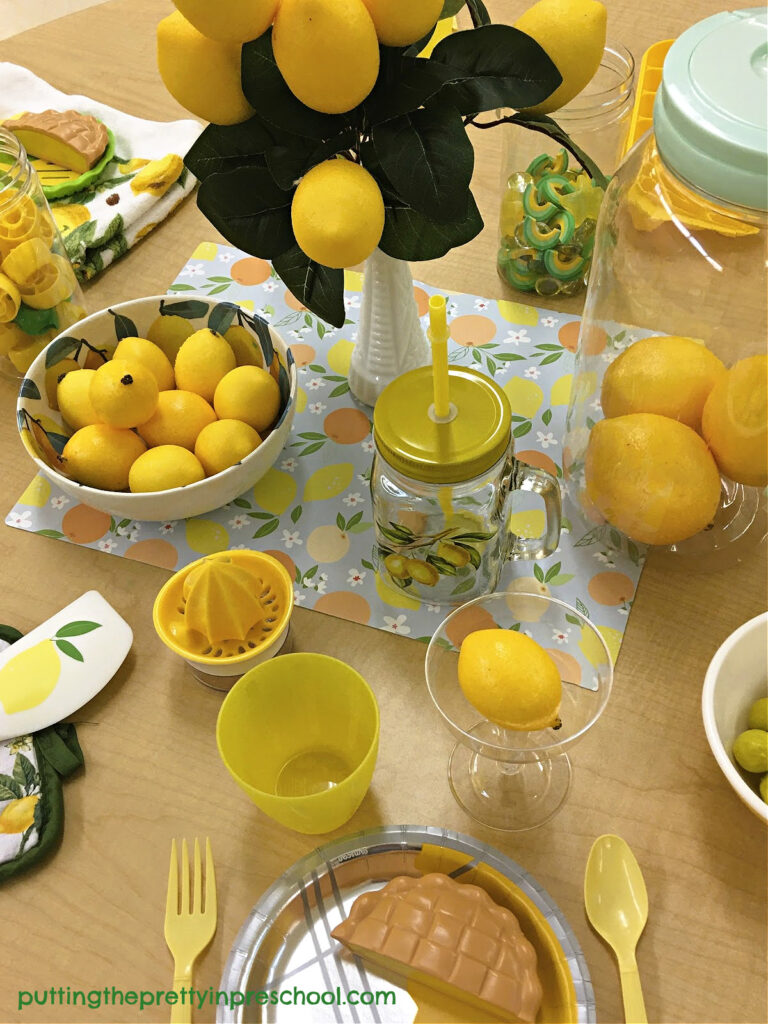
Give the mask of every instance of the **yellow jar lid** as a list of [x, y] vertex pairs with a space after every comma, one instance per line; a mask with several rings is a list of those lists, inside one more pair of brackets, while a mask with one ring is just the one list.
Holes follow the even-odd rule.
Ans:
[[432, 414], [433, 394], [432, 368], [427, 366], [409, 372], [397, 378], [384, 389], [374, 408], [374, 440], [381, 456], [398, 472], [412, 479], [435, 484], [461, 482], [480, 475], [489, 469], [504, 455], [510, 440], [511, 409], [505, 393], [491, 380], [474, 369], [450, 367], [450, 400], [455, 414], [449, 422], [437, 422]]

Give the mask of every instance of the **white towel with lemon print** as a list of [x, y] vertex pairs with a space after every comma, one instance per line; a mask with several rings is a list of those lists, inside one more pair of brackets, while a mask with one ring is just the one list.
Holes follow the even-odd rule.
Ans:
[[74, 194], [51, 202], [51, 208], [79, 280], [89, 280], [106, 268], [161, 222], [193, 190], [196, 180], [183, 166], [182, 157], [201, 133], [203, 126], [194, 121], [154, 122], [132, 116], [85, 97], [60, 92], [24, 68], [8, 63], [0, 63], [0, 120], [25, 110], [31, 112], [73, 109], [100, 119], [115, 136], [115, 156], [95, 183]]

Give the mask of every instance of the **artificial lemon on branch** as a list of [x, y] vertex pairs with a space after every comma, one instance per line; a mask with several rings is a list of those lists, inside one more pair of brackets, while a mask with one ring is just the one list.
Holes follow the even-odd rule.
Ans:
[[[551, 137], [567, 148], [600, 184], [605, 183], [599, 170], [546, 113], [575, 95], [596, 72], [605, 42], [605, 8], [596, 0], [540, 0], [524, 17], [529, 28], [492, 24], [482, 0], [287, 0], [273, 5], [271, 0], [177, 0], [178, 9], [158, 27], [158, 63], [165, 84], [179, 102], [211, 123], [185, 157], [186, 165], [201, 181], [197, 205], [228, 240], [254, 256], [270, 260], [288, 288], [314, 313], [338, 328], [344, 324], [343, 268], [363, 262], [376, 247], [395, 259], [421, 260], [438, 258], [475, 237], [484, 225], [470, 189], [474, 157], [466, 127], [493, 127], [475, 120], [482, 113], [508, 107], [518, 112], [511, 118]], [[474, 28], [448, 34], [422, 56], [440, 17], [452, 17], [466, 5]], [[557, 19], [557, 31], [543, 31], [551, 17]]]

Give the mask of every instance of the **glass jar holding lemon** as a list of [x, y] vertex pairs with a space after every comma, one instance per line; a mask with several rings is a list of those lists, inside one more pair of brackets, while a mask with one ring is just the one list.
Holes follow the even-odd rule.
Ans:
[[718, 14], [690, 28], [669, 49], [654, 107], [653, 129], [636, 144], [609, 185], [598, 225], [594, 263], [581, 330], [563, 453], [567, 486], [592, 531], [607, 539], [619, 532], [631, 541], [664, 547], [683, 565], [713, 568], [745, 553], [765, 536], [764, 488], [768, 482], [768, 356], [766, 352], [765, 256], [768, 233], [768, 141], [765, 80], [767, 12], [764, 8]]
[[11, 379], [23, 377], [33, 360], [52, 339], [85, 315], [84, 300], [38, 179], [19, 140], [5, 129], [0, 128], [0, 374]]

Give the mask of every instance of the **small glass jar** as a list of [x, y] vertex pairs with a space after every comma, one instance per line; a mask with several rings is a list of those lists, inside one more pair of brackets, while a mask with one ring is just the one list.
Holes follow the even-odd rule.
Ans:
[[[437, 604], [459, 604], [495, 589], [505, 559], [537, 559], [551, 554], [558, 545], [560, 532], [560, 492], [558, 482], [547, 472], [515, 460], [510, 407], [504, 392], [492, 381], [475, 370], [452, 367], [449, 374], [451, 414], [443, 421], [434, 415], [432, 367], [425, 367], [406, 373], [387, 386], [374, 408], [374, 436], [376, 446], [371, 477], [377, 568], [384, 584], [421, 601]], [[542, 496], [546, 513], [546, 531], [540, 538], [519, 538], [509, 530], [510, 498], [514, 491], [530, 491]]]
[[[595, 228], [603, 192], [570, 154], [547, 136], [518, 125], [505, 125], [504, 136], [500, 241], [496, 266], [503, 281], [519, 291], [530, 291], [544, 297], [576, 295], [583, 291], [588, 278], [594, 241]], [[629, 125], [633, 99], [634, 57], [620, 44], [608, 44], [605, 49], [601, 65], [591, 82], [572, 102], [552, 115], [577, 145], [593, 159], [607, 177], [611, 175], [618, 164]]]
[[768, 482], [768, 384], [765, 259], [768, 240], [768, 135], [766, 127], [766, 8], [719, 13], [688, 29], [669, 49], [654, 107], [653, 129], [635, 144], [608, 187], [598, 226], [593, 269], [581, 327], [563, 450], [565, 485], [584, 517], [585, 542], [607, 543], [611, 537], [654, 546], [683, 568], [713, 570], [744, 556], [766, 536], [765, 487]]
[[37, 176], [22, 146], [13, 134], [0, 127], [0, 375], [13, 380], [23, 377], [34, 359], [54, 337], [81, 319], [86, 313], [83, 296]]

